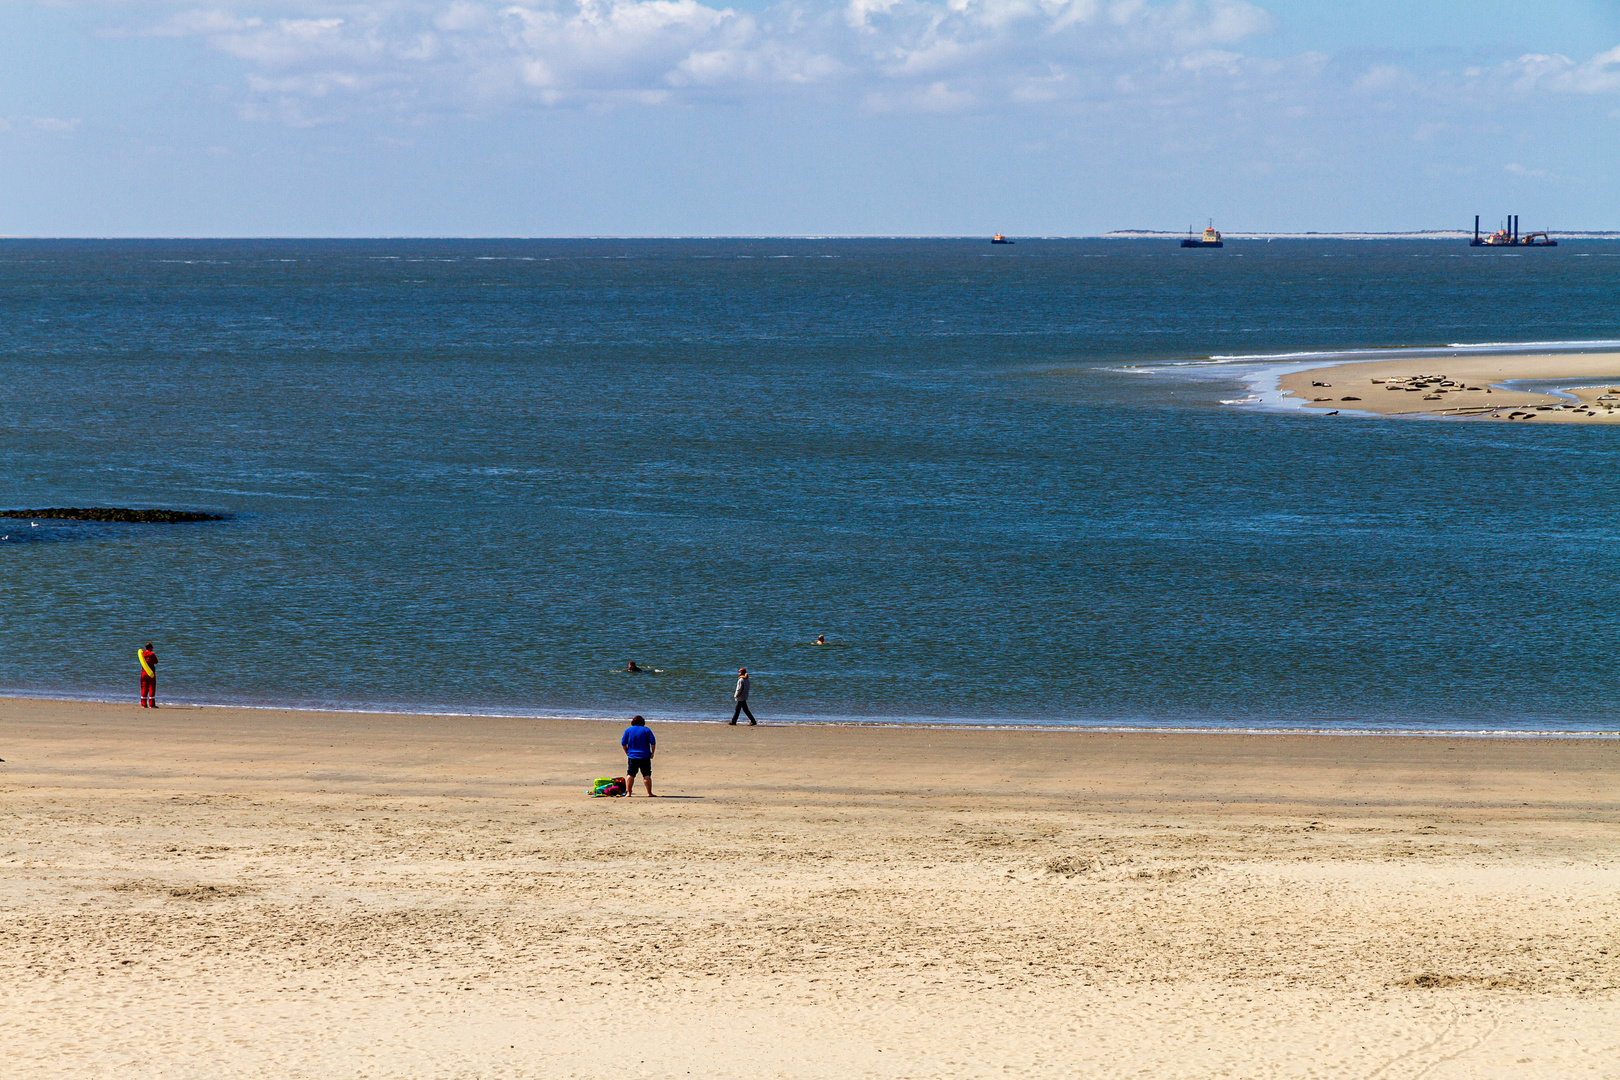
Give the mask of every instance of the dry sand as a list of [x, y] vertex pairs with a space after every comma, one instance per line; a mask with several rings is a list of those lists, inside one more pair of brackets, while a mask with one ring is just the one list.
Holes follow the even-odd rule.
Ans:
[[1620, 1077], [1620, 742], [658, 725], [657, 799], [588, 800], [587, 781], [616, 771], [618, 723], [334, 715], [0, 701], [0, 1049], [6, 1078], [691, 1077], [1228, 1077]]
[[[1307, 408], [1460, 419], [1580, 423], [1620, 423], [1620, 353], [1537, 355], [1470, 355], [1348, 363], [1288, 374], [1279, 379], [1279, 389], [1287, 395], [1309, 401]], [[1580, 400], [1579, 406], [1555, 395], [1504, 390], [1503, 382], [1520, 379], [1549, 380]]]

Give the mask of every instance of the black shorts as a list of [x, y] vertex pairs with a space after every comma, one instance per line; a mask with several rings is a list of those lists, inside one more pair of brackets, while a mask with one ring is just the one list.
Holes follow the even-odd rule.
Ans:
[[629, 758], [627, 762], [627, 780], [633, 780], [638, 771], [650, 780], [651, 774], [651, 759], [643, 759]]

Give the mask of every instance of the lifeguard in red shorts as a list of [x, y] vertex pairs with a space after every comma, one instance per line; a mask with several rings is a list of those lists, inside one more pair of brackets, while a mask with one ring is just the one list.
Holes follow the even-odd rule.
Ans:
[[152, 642], [148, 642], [138, 653], [142, 672], [140, 679], [141, 706], [155, 708], [156, 670], [158, 659]]

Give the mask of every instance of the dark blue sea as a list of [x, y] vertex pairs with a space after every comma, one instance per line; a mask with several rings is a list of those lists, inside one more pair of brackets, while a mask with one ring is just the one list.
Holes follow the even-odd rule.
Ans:
[[1338, 730], [1620, 731], [1620, 427], [1474, 424], [1309, 415], [1242, 405], [1245, 376], [1277, 354], [1539, 342], [1620, 340], [1620, 245], [1593, 240], [1522, 253], [1477, 252], [1456, 241], [1234, 241], [1221, 252], [1181, 252], [1171, 241], [791, 240], [0, 241], [0, 507], [117, 506], [211, 510], [231, 517], [215, 524], [112, 525], [0, 519], [0, 693], [134, 700], [139, 644], [157, 642], [163, 701], [538, 715], [726, 718], [736, 668], [749, 667], [760, 719]]

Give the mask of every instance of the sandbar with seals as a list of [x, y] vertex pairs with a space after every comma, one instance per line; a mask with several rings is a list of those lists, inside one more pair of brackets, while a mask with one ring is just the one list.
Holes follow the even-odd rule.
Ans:
[[1620, 351], [1529, 355], [1474, 353], [1344, 362], [1285, 373], [1278, 378], [1277, 388], [1285, 397], [1303, 401], [1305, 409], [1475, 421], [1607, 424], [1620, 422]]

